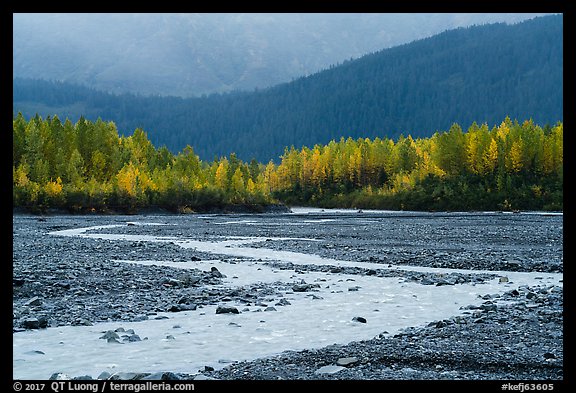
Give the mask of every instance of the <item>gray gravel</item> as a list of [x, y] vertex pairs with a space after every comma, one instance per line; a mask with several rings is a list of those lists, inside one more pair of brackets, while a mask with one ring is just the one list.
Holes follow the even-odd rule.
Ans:
[[[191, 237], [197, 240], [221, 239], [231, 236], [296, 237], [318, 239], [322, 241], [272, 241], [249, 245], [314, 254], [330, 258], [373, 263], [473, 269], [552, 272], [563, 272], [563, 217], [526, 214], [429, 214], [425, 213], [377, 215], [366, 212], [348, 215], [268, 215], [46, 216], [13, 215], [13, 334], [23, 330], [65, 325], [86, 325], [106, 321], [136, 321], [155, 317], [158, 312], [176, 312], [232, 299], [259, 299], [280, 297], [285, 284], [279, 283], [214, 289], [213, 284], [222, 283], [219, 272], [124, 264], [112, 260], [125, 258], [179, 261], [215, 259], [214, 255], [181, 248], [171, 243], [134, 242], [49, 236], [48, 232], [71, 228], [141, 221], [175, 224], [159, 226], [126, 226], [106, 229], [107, 233], [127, 233]], [[561, 286], [518, 287], [494, 298], [487, 297], [481, 308], [464, 310], [462, 315], [407, 329], [394, 336], [384, 333], [374, 339], [297, 352], [287, 351], [275, 357], [231, 364], [220, 370], [190, 370], [189, 374], [167, 373], [156, 375], [135, 372], [130, 378], [265, 380], [392, 380], [436, 379], [451, 380], [522, 380], [563, 380], [563, 294]], [[344, 273], [382, 276], [397, 275], [424, 285], [455, 285], [492, 279], [494, 275], [461, 274], [443, 275], [361, 268], [337, 268]], [[334, 267], [270, 262], [277, 267], [285, 269], [334, 271]], [[59, 376], [55, 369], [53, 379], [75, 376]], [[103, 377], [127, 379], [126, 375]], [[292, 225], [297, 218], [302, 225]], [[98, 376], [76, 376], [85, 379]]]

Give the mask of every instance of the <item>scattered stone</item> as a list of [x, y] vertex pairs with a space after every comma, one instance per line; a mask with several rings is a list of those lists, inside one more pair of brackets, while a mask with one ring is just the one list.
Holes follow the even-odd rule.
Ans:
[[171, 306], [170, 306], [167, 311], [171, 312], [192, 311], [197, 309], [197, 305], [195, 304], [175, 304]]
[[345, 357], [343, 358], [339, 358], [336, 363], [336, 365], [346, 367], [348, 367], [357, 363], [360, 360], [356, 357]]
[[107, 379], [112, 380], [140, 380], [150, 375], [152, 373], [147, 373], [127, 372], [117, 372], [112, 375]]
[[[101, 339], [106, 339], [108, 340], [112, 338], [115, 339], [119, 339], [120, 337], [115, 331], [109, 330], [105, 332], [105, 334], [98, 338]], [[120, 331], [122, 332], [125, 330], [123, 329]]]
[[342, 370], [346, 369], [346, 367], [335, 365], [329, 365], [321, 367], [315, 371], [315, 374], [334, 374]]
[[49, 380], [71, 380], [71, 377], [68, 375], [64, 373], [56, 372], [58, 373], [53, 373], [49, 378]]
[[25, 352], [26, 354], [37, 355], [44, 355], [45, 353], [43, 351], [39, 350], [33, 350]]
[[229, 306], [231, 307], [225, 306], [218, 306], [216, 310], [216, 314], [223, 314], [228, 313], [239, 314], [239, 312], [237, 308], [235, 307]]
[[271, 306], [269, 306], [265, 308], [264, 311], [277, 311], [275, 307]]
[[492, 311], [496, 311], [497, 309], [497, 305], [490, 302], [486, 302], [480, 306], [480, 310], [481, 309], [487, 312]]
[[129, 335], [121, 336], [123, 337], [123, 341], [128, 342], [137, 342], [142, 341], [138, 334], [133, 334]]
[[217, 278], [221, 278], [226, 277], [215, 267], [211, 267], [211, 274], [212, 276]]
[[181, 380], [181, 378], [176, 374], [172, 372], [156, 372], [158, 373], [153, 373], [142, 378], [140, 379], [143, 380]]
[[89, 375], [83, 375], [79, 376], [76, 376], [71, 379], [73, 380], [95, 380]]
[[165, 286], [169, 286], [176, 287], [181, 285], [182, 283], [181, 281], [173, 278], [168, 278], [166, 277], [161, 280], [161, 284]]
[[195, 375], [193, 379], [194, 380], [217, 380], [217, 378], [212, 378], [214, 377], [207, 376], [201, 373]]
[[83, 318], [79, 318], [72, 322], [73, 327], [74, 326], [93, 326], [93, 323], [88, 320], [89, 319]]
[[26, 329], [35, 329], [46, 328], [48, 325], [48, 320], [46, 317], [42, 316], [38, 318], [33, 317], [24, 319], [22, 322], [22, 326]]
[[71, 288], [71, 286], [70, 282], [66, 281], [59, 281], [55, 283], [55, 286], [58, 286], [62, 288], [67, 289], [67, 290]]
[[311, 290], [315, 288], [320, 288], [320, 285], [318, 284], [313, 284], [302, 283], [298, 284], [294, 284], [291, 289], [295, 292], [306, 292]]
[[107, 371], [102, 371], [97, 378], [99, 380], [105, 380], [109, 379], [112, 374]]
[[37, 295], [26, 302], [23, 304], [26, 306], [38, 306], [42, 305], [42, 301]]
[[[372, 276], [397, 278], [400, 285], [415, 283], [450, 285], [443, 282], [474, 285], [501, 278], [496, 274], [464, 274], [446, 275], [385, 269], [389, 262], [402, 265], [506, 271], [506, 260], [517, 260], [523, 272], [541, 271], [541, 285], [522, 285], [515, 289], [505, 280], [497, 293], [485, 297], [460, 315], [388, 336], [310, 350], [292, 351], [265, 359], [227, 364], [222, 369], [200, 371], [199, 379], [318, 379], [320, 365], [342, 366], [336, 361], [354, 354], [361, 360], [343, 372], [321, 373], [323, 379], [436, 379], [563, 380], [562, 286], [551, 286], [547, 273], [562, 273], [562, 219], [546, 217], [556, 222], [550, 226], [537, 216], [516, 215], [525, 222], [519, 223], [509, 219], [496, 225], [496, 214], [475, 215], [472, 222], [465, 214], [455, 214], [464, 225], [448, 226], [446, 221], [453, 219], [444, 214], [438, 222], [435, 217], [414, 218], [425, 232], [394, 217], [386, 219], [403, 230], [388, 232], [390, 244], [402, 245], [384, 250], [374, 242], [382, 234], [375, 231], [387, 228], [377, 223], [351, 235], [349, 230], [338, 225], [305, 226], [301, 237], [317, 237], [322, 242], [276, 241], [249, 246], [316, 254], [336, 259], [347, 256], [359, 263], [371, 255], [379, 255], [372, 261], [383, 265]], [[245, 288], [211, 287], [219, 281], [210, 272], [191, 269], [190, 276], [202, 278], [193, 288], [179, 269], [114, 262], [127, 257], [138, 259], [142, 250], [160, 260], [189, 262], [191, 252], [208, 261], [211, 257], [191, 249], [184, 250], [174, 243], [138, 242], [136, 248], [126, 241], [40, 236], [48, 226], [34, 229], [35, 221], [14, 215], [13, 285], [13, 328], [18, 330], [24, 327], [24, 320], [46, 320], [49, 326], [67, 326], [90, 322], [133, 321], [137, 318], [166, 319], [155, 314], [175, 305], [197, 304], [199, 308], [227, 304], [237, 304], [245, 298], [251, 309], [262, 300], [277, 308], [283, 300], [275, 302], [295, 285], [302, 285], [306, 296], [331, 291], [302, 282], [267, 283]], [[368, 275], [368, 268], [319, 265], [292, 265], [282, 262], [265, 261], [266, 265], [306, 272], [327, 273], [328, 281], [336, 281], [328, 274]], [[203, 220], [187, 220], [191, 223], [178, 222], [183, 228], [170, 227], [168, 236], [197, 233], [201, 240], [210, 240], [215, 236], [229, 236], [231, 231], [204, 226]], [[63, 223], [62, 229], [87, 227], [86, 218], [50, 216], [51, 223]], [[131, 227], [128, 233], [139, 233], [140, 229], [163, 236], [164, 228]], [[120, 218], [103, 217], [91, 218], [95, 225], [116, 223]], [[435, 230], [444, 235], [447, 229], [462, 241], [457, 244], [447, 244], [452, 238], [437, 237]], [[265, 226], [264, 236], [279, 236], [275, 226]], [[253, 236], [247, 227], [238, 226], [238, 236]], [[40, 298], [40, 304], [25, 305], [34, 297]], [[282, 235], [291, 234], [291, 228], [282, 227]], [[489, 228], [491, 235], [484, 238], [484, 228]], [[330, 248], [321, 248], [322, 243], [335, 244]], [[48, 356], [38, 353], [36, 357], [39, 361]], [[124, 340], [131, 335], [118, 331]], [[155, 379], [164, 373], [154, 372]], [[163, 277], [180, 279], [163, 281]], [[124, 233], [121, 227], [114, 233]], [[440, 255], [448, 246], [452, 249]], [[171, 222], [167, 215], [162, 221]], [[480, 284], [474, 290], [482, 291]]]

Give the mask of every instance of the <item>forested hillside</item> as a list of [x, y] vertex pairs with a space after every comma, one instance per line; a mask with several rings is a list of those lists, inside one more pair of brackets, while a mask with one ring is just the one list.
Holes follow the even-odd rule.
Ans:
[[194, 146], [196, 153], [204, 160], [228, 156], [232, 152], [245, 161], [255, 158], [259, 161], [278, 160], [285, 146], [311, 146], [345, 138], [395, 138], [409, 133], [414, 137], [430, 136], [437, 130], [448, 129], [452, 124], [497, 123], [507, 116], [520, 119], [532, 119], [539, 124], [554, 124], [563, 118], [563, 16], [556, 15], [538, 18], [515, 25], [497, 24], [451, 30], [430, 38], [371, 54], [304, 78], [252, 93], [234, 93], [190, 99], [125, 95], [116, 96], [69, 84], [15, 79], [13, 94], [13, 110], [31, 118], [37, 112], [43, 116], [58, 114], [62, 118], [78, 118], [82, 115], [93, 121], [100, 117], [107, 121], [114, 121], [120, 130], [143, 128], [154, 145], [165, 146], [173, 152], [181, 151], [186, 145]]
[[241, 205], [257, 211], [277, 202], [318, 206], [418, 210], [563, 210], [563, 123], [542, 127], [529, 120], [519, 123], [508, 118], [491, 128], [473, 123], [466, 132], [456, 123], [446, 132], [437, 132], [429, 138], [400, 137], [396, 140], [387, 138], [345, 139], [302, 149], [286, 148], [280, 164], [242, 161], [234, 154], [211, 161], [200, 160], [190, 145], [175, 155], [165, 147], [155, 148], [142, 129], [136, 129], [131, 136], [120, 136], [114, 123], [100, 120], [93, 122], [80, 118], [75, 124], [67, 119], [63, 122], [56, 116], [43, 119], [39, 116], [26, 120], [20, 113], [13, 121], [13, 206], [39, 212], [52, 208], [64, 209], [72, 212], [105, 211], [134, 212], [147, 207], [162, 208], [175, 212], [206, 211]]
[[400, 14], [378, 13], [218, 13], [13, 13], [13, 77], [65, 81], [116, 94], [127, 93], [188, 97], [239, 90], [251, 91], [255, 88], [265, 88], [316, 72], [346, 59], [356, 58], [373, 51], [391, 47], [458, 27], [497, 22], [515, 23], [539, 15], [520, 13], [410, 13]]

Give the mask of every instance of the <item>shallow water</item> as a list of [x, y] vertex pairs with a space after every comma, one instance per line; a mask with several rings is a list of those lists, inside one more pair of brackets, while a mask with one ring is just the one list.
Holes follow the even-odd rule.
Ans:
[[[283, 297], [292, 304], [284, 306], [274, 305], [280, 298], [270, 299], [268, 305], [276, 307], [276, 311], [263, 311], [266, 307], [236, 304], [232, 301], [225, 304], [243, 310], [240, 314], [215, 314], [216, 306], [206, 306], [193, 311], [159, 314], [169, 318], [136, 322], [109, 322], [86, 326], [69, 326], [22, 332], [13, 335], [13, 375], [15, 379], [45, 379], [55, 372], [63, 372], [72, 376], [89, 375], [96, 377], [103, 371], [113, 372], [126, 371], [148, 372], [165, 371], [195, 373], [206, 365], [219, 368], [232, 361], [248, 360], [278, 354], [283, 351], [317, 348], [336, 343], [343, 344], [353, 341], [372, 338], [382, 333], [393, 334], [406, 327], [415, 326], [461, 314], [460, 307], [484, 302], [481, 296], [488, 294], [499, 294], [522, 285], [562, 285], [562, 275], [550, 273], [526, 273], [399, 266], [324, 258], [311, 254], [250, 247], [252, 243], [283, 240], [320, 241], [315, 239], [276, 237], [226, 237], [219, 241], [202, 241], [182, 236], [163, 236], [105, 233], [109, 229], [130, 224], [126, 223], [97, 226], [50, 232], [54, 236], [78, 236], [86, 238], [149, 242], [170, 242], [184, 248], [192, 248], [202, 252], [250, 259], [219, 259], [183, 262], [121, 259], [120, 262], [208, 270], [213, 266], [226, 276], [222, 285], [228, 287], [270, 282], [296, 283], [302, 281], [320, 284], [314, 292], [285, 292]], [[315, 264], [444, 273], [460, 272], [473, 273], [493, 273], [508, 277], [509, 282], [501, 283], [498, 278], [482, 284], [467, 284], [432, 286], [406, 281], [402, 278], [315, 272], [298, 272], [278, 269], [265, 265], [266, 261], [290, 262], [294, 264]], [[99, 338], [104, 331], [119, 328], [134, 330], [144, 341], [113, 345]], [[227, 225], [258, 225], [251, 220], [234, 219], [223, 222]], [[368, 323], [361, 323], [351, 320], [357, 316], [365, 317]], [[296, 225], [313, 224], [304, 216]], [[135, 222], [131, 225], [159, 225], [153, 222]]]

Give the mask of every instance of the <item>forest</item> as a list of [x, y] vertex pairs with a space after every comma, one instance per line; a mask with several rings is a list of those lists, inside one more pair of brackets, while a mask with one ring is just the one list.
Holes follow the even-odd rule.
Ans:
[[113, 120], [120, 130], [146, 129], [151, 142], [158, 146], [164, 145], [175, 154], [190, 144], [202, 160], [212, 160], [233, 151], [243, 160], [273, 161], [278, 164], [284, 148], [293, 145], [298, 149], [345, 138], [394, 138], [410, 133], [413, 138], [431, 136], [435, 131], [449, 128], [454, 123], [469, 125], [474, 122], [496, 124], [507, 116], [518, 119], [532, 119], [543, 126], [563, 119], [563, 15], [552, 15], [512, 25], [496, 24], [456, 29], [407, 44], [373, 53], [332, 67], [326, 70], [273, 87], [250, 92], [234, 92], [195, 98], [144, 96], [129, 94], [115, 95], [60, 81], [13, 79], [13, 114], [21, 112], [28, 117], [58, 114], [60, 118], [78, 119], [81, 115], [90, 120]]
[[234, 153], [208, 161], [200, 159], [191, 145], [174, 154], [165, 146], [155, 148], [143, 129], [138, 128], [129, 136], [120, 135], [115, 123], [101, 120], [91, 121], [82, 117], [75, 123], [66, 118], [63, 123], [56, 115], [43, 118], [38, 115], [27, 119], [19, 112], [13, 119], [13, 208], [39, 213], [55, 209], [72, 213], [105, 212], [135, 213], [150, 207], [179, 213], [209, 211], [241, 205], [256, 213], [273, 204], [433, 211], [510, 210], [563, 210], [563, 124], [560, 120], [553, 126], [535, 124], [531, 119], [519, 122], [508, 117], [494, 125], [472, 123], [466, 131], [456, 122], [446, 131], [437, 131], [430, 138], [399, 135], [398, 139], [383, 138], [341, 138], [325, 144], [297, 149], [293, 146], [286, 148], [279, 164], [272, 162], [242, 161]]

